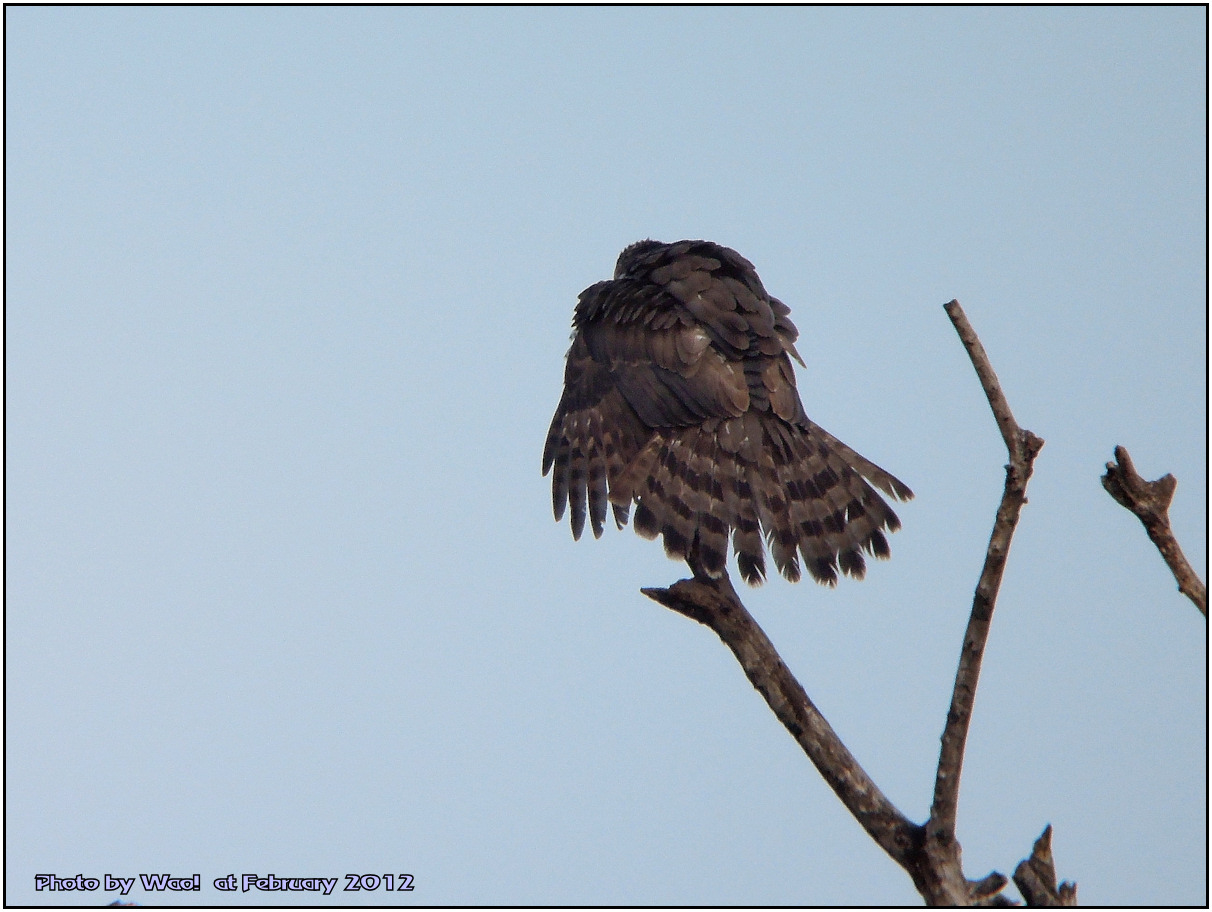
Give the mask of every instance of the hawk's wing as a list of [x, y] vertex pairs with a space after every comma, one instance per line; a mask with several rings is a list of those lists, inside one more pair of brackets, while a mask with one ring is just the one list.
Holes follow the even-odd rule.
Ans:
[[[553, 466], [553, 509], [558, 520], [569, 503], [574, 537], [579, 538], [585, 524], [585, 500], [596, 537], [602, 533], [607, 500], [613, 501], [618, 524], [625, 523], [633, 496], [622, 475], [651, 437], [652, 428], [690, 426], [709, 418], [742, 415], [749, 407], [748, 381], [741, 361], [725, 357], [719, 345], [735, 351], [750, 343], [741, 333], [749, 324], [736, 318], [737, 293], [756, 299], [743, 281], [729, 276], [735, 290], [712, 278], [722, 267], [721, 260], [662, 248], [632, 266], [629, 273], [586, 289], [580, 296], [574, 320], [576, 331], [567, 359], [564, 392], [548, 433], [543, 462], [544, 476]], [[773, 336], [773, 317], [760, 325]], [[714, 303], [709, 303], [695, 288], [707, 289]]]

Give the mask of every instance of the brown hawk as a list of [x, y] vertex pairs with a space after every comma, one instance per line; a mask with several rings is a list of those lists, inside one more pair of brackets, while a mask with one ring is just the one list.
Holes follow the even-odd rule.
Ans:
[[557, 522], [569, 505], [573, 538], [580, 539], [588, 515], [596, 538], [601, 536], [609, 502], [619, 529], [625, 525], [634, 500], [636, 532], [650, 540], [661, 534], [668, 556], [686, 560], [695, 573], [717, 578], [725, 571], [730, 533], [741, 575], [751, 586], [765, 578], [763, 534], [779, 571], [791, 582], [800, 579], [800, 561], [817, 582], [835, 586], [838, 570], [860, 580], [865, 572], [864, 551], [881, 559], [891, 554], [884, 532], [900, 528], [897, 516], [871, 485], [902, 501], [914, 496], [908, 487], [809, 420], [800, 401], [789, 355], [804, 364], [794, 345], [798, 333], [784, 304], [766, 292], [752, 264], [733, 250], [708, 241], [686, 240], [670, 244], [645, 239], [628, 247], [619, 255], [613, 279], [592, 285], [578, 297], [562, 396], [545, 441], [543, 475], [553, 469], [553, 507]]

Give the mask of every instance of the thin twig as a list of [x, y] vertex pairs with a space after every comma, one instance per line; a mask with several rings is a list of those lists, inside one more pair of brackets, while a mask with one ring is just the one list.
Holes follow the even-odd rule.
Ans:
[[1001, 434], [1012, 457], [1019, 445], [1019, 438], [1023, 432], [1013, 417], [1010, 407], [982, 344], [957, 300], [951, 300], [944, 308], [952, 322], [963, 345], [968, 352], [981, 384], [985, 392]]
[[1106, 473], [1101, 479], [1104, 487], [1116, 501], [1136, 515], [1141, 521], [1149, 537], [1158, 549], [1174, 576], [1180, 590], [1207, 618], [1207, 587], [1191, 567], [1172, 532], [1168, 512], [1177, 484], [1173, 475], [1168, 474], [1152, 482], [1147, 482], [1138, 474], [1126, 449], [1118, 445], [1115, 449], [1116, 462], [1107, 462]]
[[955, 833], [958, 798], [965, 747], [986, 641], [1012, 538], [1023, 505], [1035, 457], [1043, 446], [1044, 440], [1018, 427], [985, 351], [958, 302], [953, 300], [944, 307], [970, 356], [1007, 447], [1010, 461], [1006, 468], [1006, 480], [964, 639], [949, 712], [943, 735], [930, 820], [927, 824], [927, 851], [958, 852]]

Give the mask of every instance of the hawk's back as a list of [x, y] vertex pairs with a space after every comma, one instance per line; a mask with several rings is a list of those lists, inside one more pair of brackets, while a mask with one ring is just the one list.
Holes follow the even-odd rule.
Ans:
[[656, 242], [648, 239], [627, 247], [618, 258], [614, 278], [586, 288], [577, 305], [562, 397], [547, 436], [543, 472], [553, 469], [553, 507], [558, 520], [570, 505], [574, 538], [580, 536], [587, 516], [600, 536], [609, 503], [621, 528], [634, 502], [636, 531], [650, 539], [661, 534], [668, 554], [688, 560], [695, 572], [717, 577], [724, 571], [730, 534], [742, 575], [753, 585], [765, 578], [763, 535], [780, 572], [792, 581], [800, 577], [800, 559], [816, 580], [833, 585], [839, 570], [860, 579], [866, 571], [862, 551], [884, 558], [890, 553], [883, 532], [898, 529], [900, 521], [870, 484], [901, 500], [913, 496], [906, 486], [813, 424], [802, 409], [790, 361], [797, 333], [786, 306], [766, 292], [751, 263], [735, 251], [707, 241]]

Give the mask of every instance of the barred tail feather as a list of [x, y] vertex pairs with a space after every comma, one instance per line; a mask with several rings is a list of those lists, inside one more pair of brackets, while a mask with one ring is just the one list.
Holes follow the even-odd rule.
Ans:
[[687, 439], [689, 453], [683, 469], [689, 505], [694, 512], [693, 521], [694, 530], [691, 550], [699, 566], [694, 568], [697, 573], [700, 568], [710, 577], [717, 578], [725, 571], [728, 553], [728, 522], [724, 512], [721, 485], [717, 475], [719, 466], [716, 422], [706, 422], [702, 427], [693, 430], [693, 440]]
[[732, 529], [732, 542], [741, 576], [751, 586], [758, 586], [766, 579], [766, 565], [760, 523], [756, 509], [757, 466], [746, 457], [745, 421], [740, 417], [721, 422], [717, 435], [722, 463], [721, 482], [725, 520]]

